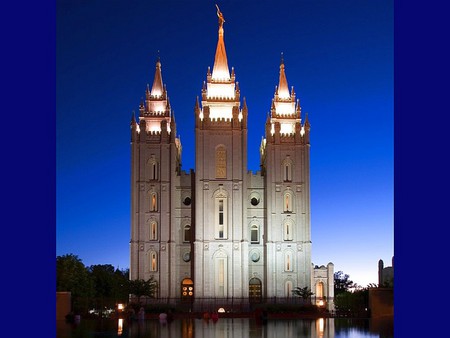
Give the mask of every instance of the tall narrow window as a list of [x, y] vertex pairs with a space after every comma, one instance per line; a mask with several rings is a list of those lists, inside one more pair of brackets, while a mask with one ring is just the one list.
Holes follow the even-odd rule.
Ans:
[[214, 295], [217, 297], [227, 297], [227, 293], [228, 285], [227, 281], [228, 275], [227, 260], [228, 258], [225, 252], [220, 249], [214, 256]]
[[226, 178], [226, 173], [227, 175], [226, 168], [226, 148], [223, 146], [218, 146], [216, 149], [215, 159], [216, 177], [217, 178]]
[[150, 253], [150, 271], [157, 271], [157, 256], [156, 252], [152, 251]]
[[153, 220], [150, 224], [150, 240], [157, 240], [158, 236], [157, 235], [157, 223], [154, 221]]
[[283, 181], [288, 182], [292, 181], [292, 167], [293, 167], [291, 159], [290, 160], [289, 156], [283, 161], [282, 166]]
[[158, 163], [154, 162], [152, 164], [152, 178], [153, 180], [157, 180], [158, 179], [157, 174], [157, 164]]
[[227, 225], [228, 227], [227, 220], [227, 201], [228, 203], [227, 193], [221, 185], [218, 190], [214, 194], [214, 206], [215, 210], [214, 223], [215, 228], [214, 229], [214, 235], [216, 239], [227, 239]]
[[285, 192], [283, 196], [283, 211], [286, 212], [292, 212], [293, 210], [293, 200], [292, 193], [290, 192]]
[[285, 297], [289, 297], [288, 298], [292, 296], [292, 292], [293, 288], [292, 285], [292, 281], [286, 281], [285, 286]]
[[323, 296], [323, 286], [324, 286], [322, 282], [318, 282], [316, 285], [316, 297], [318, 298], [322, 298]]
[[283, 239], [286, 241], [292, 241], [293, 239], [293, 223], [290, 219], [286, 219], [284, 222], [284, 234]]
[[191, 240], [191, 226], [189, 225], [185, 225], [184, 228], [184, 242], [190, 242]]
[[251, 243], [259, 243], [259, 231], [258, 226], [254, 224], [254, 225], [251, 226]]
[[159, 177], [158, 172], [159, 167], [158, 162], [154, 154], [153, 153], [149, 159], [148, 159], [145, 171], [146, 171], [145, 176], [146, 174], [147, 179], [152, 180], [158, 180]]
[[157, 196], [156, 192], [152, 192], [151, 195], [150, 207], [150, 211], [157, 211]]
[[285, 254], [285, 271], [293, 271], [292, 253], [289, 251], [288, 250]]
[[219, 199], [219, 238], [224, 238], [224, 213], [223, 202], [225, 202], [221, 199], [220, 201]]

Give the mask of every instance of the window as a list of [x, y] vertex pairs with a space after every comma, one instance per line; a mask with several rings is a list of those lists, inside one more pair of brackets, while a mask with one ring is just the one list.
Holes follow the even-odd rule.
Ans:
[[293, 259], [291, 251], [286, 251], [284, 257], [285, 257], [284, 262], [285, 260], [285, 271], [293, 271], [293, 263], [292, 259]]
[[283, 196], [283, 211], [286, 212], [292, 212], [293, 210], [293, 197], [291, 192], [285, 192]]
[[156, 180], [158, 179], [157, 164], [156, 162], [153, 162], [151, 166], [151, 178], [152, 180]]
[[184, 236], [183, 241], [186, 242], [190, 242], [191, 240], [191, 226], [189, 225], [185, 225], [184, 228]]
[[219, 202], [219, 238], [224, 238], [224, 214], [223, 199], [220, 199]]
[[228, 275], [227, 260], [227, 256], [222, 250], [216, 253], [214, 260], [214, 266], [215, 264], [214, 271], [215, 271], [214, 278], [214, 285], [215, 291], [214, 293], [216, 297], [227, 297], [228, 286], [227, 279]]
[[293, 223], [290, 219], [286, 219], [284, 222], [284, 234], [283, 239], [286, 241], [292, 241], [293, 239]]
[[156, 252], [152, 251], [151, 250], [149, 257], [150, 255], [150, 271], [152, 272], [157, 271], [157, 256]]
[[153, 153], [149, 159], [148, 158], [146, 169], [146, 175], [147, 179], [152, 180], [158, 180], [159, 176], [159, 166], [154, 154]]
[[227, 239], [227, 204], [228, 200], [227, 195], [228, 197], [226, 190], [224, 190], [222, 185], [220, 185], [218, 190], [214, 194], [214, 206], [215, 210], [214, 223], [214, 229], [215, 235], [214, 235], [216, 239]]
[[292, 289], [293, 291], [292, 281], [286, 281], [285, 286], [285, 297], [289, 298], [290, 297], [292, 296]]
[[152, 192], [150, 196], [150, 211], [157, 211], [157, 194], [156, 192]]
[[251, 228], [251, 243], [259, 243], [259, 229], [257, 225], [252, 225]]
[[288, 155], [284, 161], [283, 161], [282, 165], [282, 169], [283, 181], [287, 182], [291, 182], [292, 180], [292, 166], [293, 168], [292, 162], [289, 156]]
[[152, 221], [150, 224], [150, 234], [149, 239], [152, 240], [156, 240], [158, 239], [157, 232], [157, 225], [156, 221]]

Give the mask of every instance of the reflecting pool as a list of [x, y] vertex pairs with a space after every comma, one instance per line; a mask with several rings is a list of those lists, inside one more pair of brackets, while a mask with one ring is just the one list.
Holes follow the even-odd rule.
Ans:
[[77, 324], [71, 324], [64, 321], [57, 321], [57, 338], [121, 337], [146, 338], [267, 338], [289, 338], [293, 337], [312, 338], [389, 338], [393, 337], [393, 319], [382, 320], [370, 319], [330, 318], [308, 319], [291, 319], [259, 321], [252, 318], [221, 318], [216, 321], [190, 318], [185, 319], [176, 319], [169, 322], [156, 320], [147, 320], [128, 322], [123, 319], [105, 319], [99, 320], [83, 319]]

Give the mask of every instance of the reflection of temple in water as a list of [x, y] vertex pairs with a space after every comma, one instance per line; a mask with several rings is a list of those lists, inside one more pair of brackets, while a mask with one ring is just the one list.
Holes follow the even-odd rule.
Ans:
[[334, 319], [323, 318], [315, 319], [287, 320], [270, 320], [264, 324], [252, 318], [221, 318], [216, 322], [199, 319], [187, 318], [177, 320], [166, 324], [162, 324], [156, 320], [137, 323], [132, 323], [129, 328], [129, 337], [146, 337], [169, 338], [177, 337], [184, 338], [220, 338], [224, 337], [243, 338], [289, 338], [294, 337], [317, 338], [335, 338]]
[[[157, 62], [152, 86], [147, 87], [144, 100], [140, 103], [138, 121], [133, 113], [131, 124], [131, 212], [130, 279], [148, 279], [152, 277], [159, 283], [157, 298], [178, 306], [193, 304], [195, 309], [222, 306], [227, 310], [231, 306], [245, 309], [252, 303], [274, 300], [284, 303], [294, 301], [292, 291], [297, 287], [308, 287], [314, 294], [313, 303], [332, 310], [334, 291], [334, 264], [315, 266], [311, 261], [310, 182], [310, 126], [307, 114], [301, 114], [301, 106], [293, 87], [289, 89], [283, 57], [280, 62], [278, 83], [272, 99], [268, 98], [270, 113], [264, 123], [265, 113], [248, 109], [245, 98], [242, 99], [234, 68], [229, 69], [224, 39], [224, 16], [218, 11], [219, 22], [218, 37], [213, 69], [208, 68], [200, 99], [195, 100], [195, 171], [186, 172], [181, 169], [181, 141], [176, 132], [176, 122], [162, 77], [161, 62]], [[259, 150], [261, 170], [254, 173], [247, 170], [247, 114], [258, 114], [265, 125], [265, 133]], [[255, 69], [255, 77], [262, 70]]]

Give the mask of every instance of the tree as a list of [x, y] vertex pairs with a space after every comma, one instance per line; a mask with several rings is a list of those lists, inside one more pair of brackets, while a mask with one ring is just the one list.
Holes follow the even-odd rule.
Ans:
[[134, 295], [135, 296], [136, 296], [139, 300], [141, 296], [144, 296], [153, 298], [156, 296], [157, 286], [158, 288], [157, 281], [152, 277], [146, 281], [142, 279], [132, 280], [129, 281], [129, 288], [130, 294]]
[[111, 298], [115, 295], [113, 294], [114, 288], [114, 267], [109, 264], [104, 265], [91, 265], [88, 269], [94, 285], [95, 297], [102, 298]]
[[341, 271], [339, 271], [334, 273], [334, 293], [335, 297], [339, 294], [343, 292], [349, 291], [351, 288], [355, 286], [354, 282], [349, 279], [349, 274], [345, 274]]
[[306, 300], [310, 298], [314, 294], [307, 286], [302, 288], [298, 287], [297, 287], [292, 290], [293, 295], [300, 297], [304, 300]]
[[62, 256], [57, 256], [56, 267], [56, 291], [70, 291], [72, 298], [93, 296], [93, 285], [88, 272], [82, 261], [78, 256], [71, 254], [67, 254]]
[[130, 291], [129, 282], [130, 284], [129, 277], [129, 269], [123, 270], [116, 269], [114, 273], [113, 294], [115, 298], [119, 301], [126, 302], [128, 299]]

